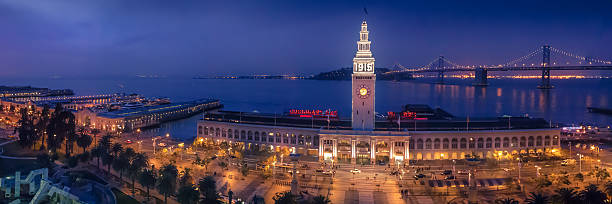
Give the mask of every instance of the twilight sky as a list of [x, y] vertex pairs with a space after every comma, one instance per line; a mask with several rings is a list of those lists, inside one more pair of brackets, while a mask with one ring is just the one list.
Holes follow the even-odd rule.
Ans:
[[222, 74], [301, 73], [308, 74], [351, 66], [365, 3], [370, 14], [367, 18], [371, 32], [372, 48], [378, 67], [389, 67], [397, 63], [407, 66], [422, 66], [441, 54], [460, 64], [500, 64], [529, 53], [543, 44], [548, 44], [574, 53], [612, 60], [612, 1], [427, 1], [419, 2], [397, 1], [287, 1], [283, 0], [273, 1], [234, 1], [100, 0], [0, 0], [0, 77], [47, 76], [118, 76], [141, 74], [175, 76], [214, 75]]

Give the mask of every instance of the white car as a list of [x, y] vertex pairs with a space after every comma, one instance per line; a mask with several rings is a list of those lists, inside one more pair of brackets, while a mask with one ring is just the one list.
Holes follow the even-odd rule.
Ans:
[[357, 169], [353, 169], [349, 171], [352, 173], [361, 173], [361, 170]]

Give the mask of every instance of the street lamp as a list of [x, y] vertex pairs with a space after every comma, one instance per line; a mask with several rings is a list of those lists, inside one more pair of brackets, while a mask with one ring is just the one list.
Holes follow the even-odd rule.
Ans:
[[576, 155], [579, 157], [579, 172], [582, 173], [582, 170], [581, 161], [584, 156], [585, 155], [579, 154]]

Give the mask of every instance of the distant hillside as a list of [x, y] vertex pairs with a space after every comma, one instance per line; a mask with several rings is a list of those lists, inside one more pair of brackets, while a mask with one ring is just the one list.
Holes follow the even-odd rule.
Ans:
[[[309, 79], [320, 80], [351, 80], [352, 68], [342, 68], [340, 69], [328, 72], [323, 72], [313, 76]], [[407, 80], [412, 79], [412, 76], [402, 76], [402, 77], [398, 79], [398, 76], [395, 75], [383, 74], [392, 70], [388, 68], [377, 68], [376, 67], [375, 72], [377, 75], [377, 80], [397, 80], [395, 81], [403, 80]]]

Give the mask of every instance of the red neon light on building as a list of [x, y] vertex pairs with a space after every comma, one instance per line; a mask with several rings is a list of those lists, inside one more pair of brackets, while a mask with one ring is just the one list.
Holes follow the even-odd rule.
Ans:
[[336, 118], [339, 116], [338, 115], [337, 111], [333, 110], [311, 110], [295, 109], [291, 109], [288, 114], [293, 116], [306, 117], [325, 117]]

